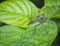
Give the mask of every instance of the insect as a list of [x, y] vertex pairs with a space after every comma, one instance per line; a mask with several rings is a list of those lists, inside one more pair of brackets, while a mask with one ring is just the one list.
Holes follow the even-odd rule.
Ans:
[[[46, 18], [42, 15], [41, 15], [39, 16], [38, 16], [29, 23], [29, 24], [33, 24], [34, 23], [39, 22], [39, 24], [35, 25], [35, 29], [34, 32], [36, 32], [36, 27], [40, 25], [41, 23], [42, 25], [43, 26], [43, 22], [44, 22], [48, 19]], [[41, 27], [43, 28], [44, 28], [44, 29], [47, 33], [48, 35], [48, 33], [45, 28], [46, 27]]]
[[[44, 26], [43, 25], [44, 22], [48, 22], [49, 20], [49, 24], [50, 23], [49, 19], [44, 17], [43, 13], [42, 15], [38, 16], [29, 23], [29, 24], [33, 24], [37, 22], [39, 22], [39, 24], [35, 25], [34, 30], [32, 34], [34, 34], [38, 31], [36, 30], [37, 28], [36, 27], [40, 25], [42, 25], [41, 28], [43, 28], [44, 32], [45, 30], [47, 35], [48, 33], [48, 32]], [[49, 42], [46, 41], [42, 39], [42, 41], [44, 41], [48, 43], [49, 46]]]
[[30, 24], [32, 24], [38, 22], [43, 22], [47, 19], [43, 17], [45, 16], [41, 15], [39, 16], [38, 16], [29, 23]]

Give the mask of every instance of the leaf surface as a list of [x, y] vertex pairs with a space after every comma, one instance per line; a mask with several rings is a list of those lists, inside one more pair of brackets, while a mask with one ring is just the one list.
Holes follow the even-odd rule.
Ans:
[[[47, 21], [49, 22], [44, 22], [44, 23], [37, 26], [36, 25], [39, 23], [36, 23], [32, 25], [29, 26], [28, 29], [24, 29], [17, 27], [9, 25], [8, 25], [1, 27], [0, 28], [0, 46], [50, 46], [54, 40], [56, 36], [58, 31], [57, 32], [57, 27], [55, 23], [51, 21], [52, 22]], [[35, 32], [35, 27], [36, 27], [36, 31]], [[47, 33], [48, 31], [48, 35]]]
[[[50, 19], [55, 18], [59, 18], [60, 19], [59, 15], [60, 17], [60, 0], [45, 0], [45, 6], [42, 8], [40, 13], [43, 14], [44, 14], [45, 17]], [[58, 15], [57, 16], [57, 14], [58, 14]]]
[[6, 24], [10, 24], [16, 26], [23, 27], [24, 28], [28, 26], [28, 24], [30, 21], [31, 20], [37, 16], [38, 16], [38, 11], [39, 11], [37, 7], [31, 2], [29, 1], [19, 0], [13, 1], [15, 0], [11, 1], [6, 1], [0, 4], [0, 21], [6, 23]]

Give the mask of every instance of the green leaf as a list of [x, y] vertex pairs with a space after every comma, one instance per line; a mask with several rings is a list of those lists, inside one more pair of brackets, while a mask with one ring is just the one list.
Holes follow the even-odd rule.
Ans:
[[17, 1], [12, 0], [14, 1], [6, 1], [1, 4], [0, 11], [3, 7], [3, 9], [10, 12], [14, 12], [18, 14], [23, 14], [23, 15], [28, 17], [32, 19], [31, 16], [34, 18], [39, 15], [38, 14], [39, 9], [30, 1], [18, 0], [20, 1], [16, 0]]
[[[56, 18], [60, 18], [59, 15], [60, 17], [59, 13], [60, 15], [60, 0], [45, 0], [45, 6], [42, 8], [40, 13], [46, 14], [44, 16], [47, 18], [51, 18], [49, 19]], [[58, 15], [57, 16], [57, 14], [58, 14]]]
[[39, 11], [37, 7], [31, 2], [29, 1], [19, 0], [13, 1], [15, 0], [11, 1], [6, 1], [0, 4], [0, 21], [5, 23], [10, 24], [16, 26], [23, 27], [23, 28], [27, 27], [27, 26], [31, 19], [36, 18], [34, 17], [38, 16], [38, 11]]
[[[39, 23], [31, 24], [27, 29], [25, 29], [19, 28], [14, 26], [8, 25], [1, 27], [0, 28], [0, 46], [50, 46], [54, 40], [56, 36], [58, 31], [57, 28], [56, 24], [55, 23], [51, 21], [47, 21], [47, 22], [42, 23], [44, 24], [40, 23], [40, 24], [40, 25], [37, 24], [39, 24]], [[36, 31], [35, 32], [35, 27], [36, 27]], [[35, 25], [38, 25], [38, 26], [37, 26]], [[48, 33], [47, 34], [47, 32], [48, 32]]]
[[8, 12], [4, 12], [6, 13], [0, 14], [0, 21], [6, 23], [6, 24], [10, 24], [15, 26], [24, 27], [24, 28], [28, 27], [29, 22], [30, 22], [29, 18], [28, 18], [25, 16], [14, 13]]
[[60, 0], [47, 0], [49, 1], [45, 0], [45, 6], [51, 6], [56, 5], [60, 5]]
[[60, 9], [57, 13], [56, 12], [54, 16], [53, 14], [53, 17], [50, 18], [55, 19], [60, 19]]

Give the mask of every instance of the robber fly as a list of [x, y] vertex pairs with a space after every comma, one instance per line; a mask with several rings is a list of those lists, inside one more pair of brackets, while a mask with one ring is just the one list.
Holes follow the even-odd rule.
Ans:
[[[40, 23], [35, 26], [35, 31], [34, 32], [36, 32], [36, 27], [39, 26], [41, 24], [43, 25], [43, 22], [45, 22], [47, 18], [44, 17], [43, 15], [37, 16], [35, 19], [32, 20], [29, 24], [32, 24], [38, 22]], [[44, 27], [43, 28], [44, 28]], [[44, 29], [45, 30], [45, 29]]]

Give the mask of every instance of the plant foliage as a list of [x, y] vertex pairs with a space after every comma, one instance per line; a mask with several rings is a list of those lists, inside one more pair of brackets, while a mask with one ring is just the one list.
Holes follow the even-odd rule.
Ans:
[[[0, 22], [2, 22], [6, 24], [7, 24], [7, 25], [0, 27], [0, 46], [51, 46], [51, 45], [55, 39], [57, 35], [58, 31], [58, 27], [57, 27], [56, 23], [49, 19], [60, 19], [60, 0], [45, 0], [45, 4], [43, 8], [40, 9], [33, 4], [30, 0], [7, 0], [1, 3], [0, 4]], [[42, 22], [37, 22], [33, 24], [29, 24], [32, 20], [38, 16], [42, 15], [40, 14], [44, 14], [41, 16], [45, 16], [43, 17], [48, 19], [43, 22], [41, 19]], [[60, 22], [57, 22], [58, 25], [60, 25]]]

